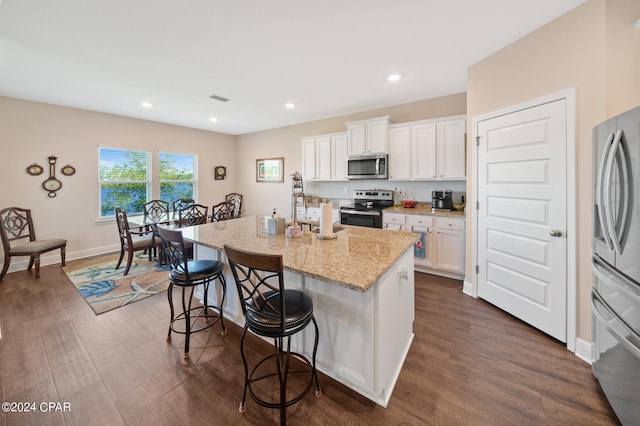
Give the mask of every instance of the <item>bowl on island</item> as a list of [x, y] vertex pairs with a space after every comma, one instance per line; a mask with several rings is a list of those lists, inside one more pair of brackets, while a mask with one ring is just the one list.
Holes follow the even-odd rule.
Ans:
[[413, 208], [416, 206], [417, 202], [414, 200], [401, 200], [401, 202], [404, 208]]

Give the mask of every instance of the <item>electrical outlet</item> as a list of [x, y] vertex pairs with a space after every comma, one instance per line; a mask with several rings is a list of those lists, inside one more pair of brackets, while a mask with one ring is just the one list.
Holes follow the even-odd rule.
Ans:
[[348, 195], [348, 191], [349, 193], [348, 187], [344, 187], [344, 194]]

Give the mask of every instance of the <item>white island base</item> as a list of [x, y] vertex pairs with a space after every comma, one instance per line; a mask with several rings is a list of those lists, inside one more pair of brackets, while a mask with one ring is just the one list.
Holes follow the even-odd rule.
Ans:
[[[331, 283], [299, 273], [285, 270], [285, 281], [288, 288], [301, 289], [313, 299], [314, 313], [319, 329], [319, 341], [316, 361], [318, 370], [380, 405], [386, 408], [414, 336], [413, 330], [414, 312], [414, 271], [413, 246], [411, 246], [383, 275], [369, 290], [361, 291]], [[244, 321], [238, 298], [235, 283], [224, 254], [212, 248], [196, 245], [196, 258], [222, 260], [225, 264], [225, 275], [227, 282], [227, 296], [224, 306], [224, 316], [242, 327]], [[314, 339], [314, 327], [307, 327], [304, 332], [292, 337], [292, 349], [311, 358]], [[210, 302], [215, 305], [220, 295], [210, 290]], [[200, 288], [196, 295], [202, 302], [203, 295]]]

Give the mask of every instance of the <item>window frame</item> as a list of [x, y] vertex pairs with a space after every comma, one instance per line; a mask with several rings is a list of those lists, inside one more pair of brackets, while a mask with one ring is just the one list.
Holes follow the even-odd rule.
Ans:
[[[167, 183], [190, 184], [192, 188], [192, 198], [197, 201], [198, 187], [198, 155], [189, 153], [187, 154], [183, 153], [163, 152], [131, 149], [115, 148], [100, 146], [98, 150], [98, 220], [114, 219], [114, 210], [106, 211], [103, 216], [103, 188], [107, 185], [121, 184], [125, 185], [130, 184], [140, 184], [145, 186], [145, 203], [154, 199], [160, 199], [161, 188], [162, 184]], [[144, 154], [145, 168], [145, 180], [133, 179], [125, 179], [119, 180], [115, 179], [107, 180], [102, 179], [102, 173], [103, 163], [109, 160], [103, 152], [120, 152], [120, 158], [125, 160], [127, 153], [133, 153]], [[161, 174], [160, 167], [161, 169], [160, 160], [163, 155], [171, 156], [173, 155], [192, 158], [192, 170], [193, 174], [191, 179], [160, 179]], [[143, 214], [142, 208], [141, 211], [127, 211], [129, 215]], [[171, 209], [173, 200], [168, 200]], [[123, 160], [121, 164], [126, 164]], [[112, 156], [117, 159], [116, 155]]]
[[[114, 212], [110, 211], [105, 215], [102, 214], [103, 208], [103, 186], [110, 184], [120, 184], [124, 185], [131, 184], [142, 184], [145, 188], [145, 199], [148, 201], [153, 189], [153, 153], [150, 151], [103, 147], [99, 147], [98, 152], [98, 218], [103, 219], [114, 218]], [[103, 155], [103, 151], [120, 152], [123, 159], [129, 153], [143, 154], [145, 163], [145, 179], [102, 180]], [[142, 211], [138, 212], [131, 211], [130, 214], [143, 213]]]
[[[197, 201], [198, 187], [198, 154], [169, 152], [158, 152], [157, 158], [158, 162], [158, 198], [161, 199], [162, 189], [162, 184], [165, 183], [190, 184], [192, 187], [192, 195], [190, 198]], [[162, 156], [170, 156], [191, 157], [192, 173], [192, 179], [162, 179], [161, 162]], [[172, 208], [172, 203], [174, 199], [170, 200], [165, 200], [170, 203], [170, 208]]]

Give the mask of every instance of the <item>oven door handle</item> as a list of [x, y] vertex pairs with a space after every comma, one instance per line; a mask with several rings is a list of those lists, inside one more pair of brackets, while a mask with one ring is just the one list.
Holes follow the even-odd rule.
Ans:
[[371, 216], [379, 216], [382, 214], [379, 212], [364, 211], [352, 210], [341, 210], [341, 213], [354, 214], [354, 215]]

